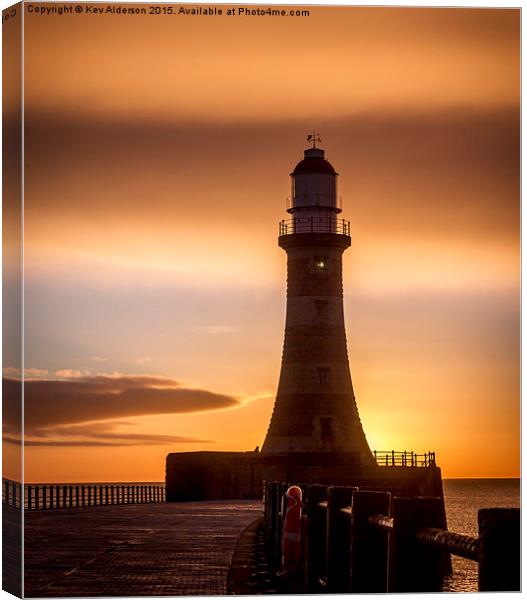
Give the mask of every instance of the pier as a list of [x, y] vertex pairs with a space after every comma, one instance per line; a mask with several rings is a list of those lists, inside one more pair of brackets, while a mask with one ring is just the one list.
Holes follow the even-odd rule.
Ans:
[[[294, 487], [282, 482], [266, 482], [264, 528], [267, 541], [269, 560], [275, 571], [281, 571], [286, 592], [315, 594], [326, 593], [407, 593], [440, 592], [443, 588], [443, 578], [451, 572], [450, 554], [478, 562], [479, 591], [520, 591], [520, 508], [480, 508], [478, 515], [479, 534], [477, 538], [448, 531], [444, 526], [444, 502], [440, 497], [393, 497], [390, 492], [364, 490], [350, 486], [299, 485]], [[290, 550], [290, 562], [284, 562], [283, 543], [288, 538], [297, 543], [297, 551]], [[286, 526], [287, 514], [296, 507], [301, 507], [295, 518]], [[290, 531], [299, 531], [296, 536]]]
[[[242, 531], [262, 515], [262, 501], [216, 501], [209, 502], [124, 504], [32, 511], [25, 512], [25, 596], [30, 597], [223, 595], [227, 593], [227, 577], [234, 549]], [[17, 509], [4, 506], [4, 515], [16, 519]]]

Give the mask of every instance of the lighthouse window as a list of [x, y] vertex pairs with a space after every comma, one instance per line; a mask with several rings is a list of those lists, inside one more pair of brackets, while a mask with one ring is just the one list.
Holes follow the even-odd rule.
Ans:
[[329, 304], [327, 300], [315, 300], [316, 312], [316, 316], [319, 317], [326, 317], [328, 312], [328, 304]]
[[317, 369], [319, 380], [319, 384], [321, 387], [325, 387], [329, 382], [330, 368], [326, 367], [319, 367]]
[[326, 265], [326, 263], [324, 259], [317, 259], [316, 261], [316, 265], [318, 269], [322, 270], [325, 269]]

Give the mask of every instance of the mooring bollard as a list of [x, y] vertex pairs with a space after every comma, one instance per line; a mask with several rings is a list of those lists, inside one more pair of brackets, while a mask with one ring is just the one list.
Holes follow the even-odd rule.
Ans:
[[368, 519], [375, 514], [390, 516], [391, 494], [387, 492], [363, 491], [358, 490], [353, 493], [350, 559], [350, 592], [355, 593], [386, 593], [388, 589], [388, 532], [376, 528], [369, 524]]
[[393, 528], [390, 541], [389, 578], [389, 592], [436, 592], [441, 591], [444, 572], [444, 552], [434, 547], [420, 544], [416, 538], [416, 532], [420, 529], [429, 527], [440, 528], [443, 523], [443, 499], [436, 497], [396, 498], [392, 502]]
[[494, 508], [492, 509], [480, 509], [478, 513], [479, 538], [480, 542], [479, 571], [478, 577], [479, 585], [479, 591], [520, 591], [520, 576], [521, 572], [520, 549], [520, 509], [506, 508]]
[[345, 593], [349, 591], [350, 564], [351, 522], [351, 514], [352, 494], [359, 488], [348, 486], [329, 486], [327, 492], [327, 523], [326, 546], [326, 591], [330, 593]]
[[307, 549], [306, 590], [307, 594], [320, 592], [321, 587], [320, 582], [321, 577], [325, 574], [326, 518], [326, 508], [319, 506], [327, 499], [327, 487], [320, 485], [310, 485], [307, 490], [307, 500], [306, 504], [307, 520]]

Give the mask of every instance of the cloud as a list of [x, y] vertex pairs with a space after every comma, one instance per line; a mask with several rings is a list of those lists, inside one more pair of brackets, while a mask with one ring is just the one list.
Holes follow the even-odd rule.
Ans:
[[90, 359], [91, 361], [96, 362], [104, 362], [108, 361], [108, 359], [107, 357], [93, 356]]
[[[211, 440], [190, 437], [152, 434], [124, 433], [115, 432], [112, 423], [96, 423], [78, 430], [66, 428], [36, 430], [32, 436], [25, 438], [24, 445], [36, 447], [94, 447], [151, 445], [211, 443]], [[10, 435], [3, 435], [3, 441], [15, 445], [20, 445], [20, 438]], [[81, 436], [85, 439], [71, 439]]]
[[[192, 389], [183, 387], [174, 379], [165, 377], [146, 375], [100, 374], [92, 376], [78, 376], [72, 371], [69, 378], [28, 380], [25, 383], [25, 425], [27, 433], [58, 426], [70, 425], [78, 423], [109, 420], [143, 415], [189, 413], [222, 409], [239, 405], [240, 401], [235, 397], [201, 389]], [[4, 407], [4, 421], [8, 428], [16, 424], [19, 417], [17, 403], [6, 401]], [[11, 378], [3, 378], [4, 399], [18, 398], [20, 382]]]
[[[131, 431], [126, 430], [132, 423], [119, 420], [120, 417], [167, 413], [185, 413], [219, 409], [236, 405], [240, 402], [232, 397], [204, 390], [183, 388], [175, 379], [156, 376], [123, 375], [119, 373], [88, 376], [69, 370], [61, 370], [57, 374], [70, 374], [70, 379], [50, 380], [25, 380], [25, 445], [36, 447], [94, 447], [212, 443], [211, 440], [183, 436]], [[20, 419], [18, 399], [20, 395], [20, 379], [3, 378], [4, 406], [4, 442], [11, 444], [20, 445], [16, 424]]]
[[55, 371], [55, 374], [57, 377], [69, 379], [73, 378], [77, 378], [89, 375], [90, 373], [89, 371], [83, 370], [64, 369]]
[[[48, 374], [48, 369], [29, 368], [24, 369], [24, 378], [37, 377], [42, 377]], [[7, 377], [20, 377], [20, 369], [12, 366], [8, 366], [3, 369], [3, 375]]]
[[135, 362], [139, 364], [142, 364], [147, 363], [151, 361], [151, 358], [147, 356], [143, 357], [140, 357], [135, 359]]

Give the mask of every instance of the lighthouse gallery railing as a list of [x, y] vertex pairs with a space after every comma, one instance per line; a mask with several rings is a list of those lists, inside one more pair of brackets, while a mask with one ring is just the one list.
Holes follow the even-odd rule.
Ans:
[[322, 217], [297, 217], [292, 219], [282, 220], [279, 224], [279, 235], [281, 236], [299, 233], [329, 233], [350, 236], [350, 222], [347, 220], [336, 218], [332, 216], [326, 216]]

